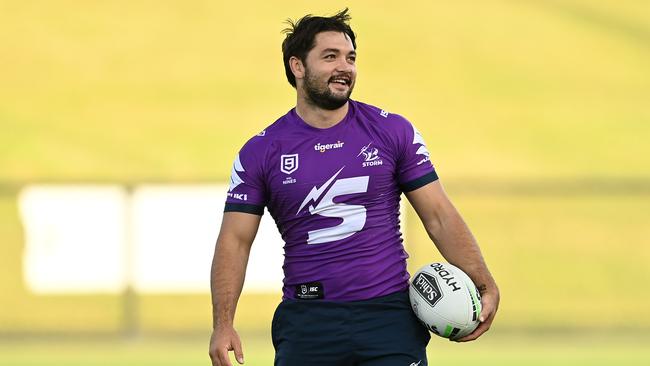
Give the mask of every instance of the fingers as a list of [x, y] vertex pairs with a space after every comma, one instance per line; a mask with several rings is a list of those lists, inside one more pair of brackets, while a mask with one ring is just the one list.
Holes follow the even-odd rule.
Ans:
[[459, 339], [455, 339], [454, 341], [459, 342], [465, 342], [472, 341], [480, 337], [483, 333], [487, 332], [490, 328], [495, 316], [499, 301], [499, 295], [491, 296], [486, 294], [482, 300], [482, 308], [481, 313], [479, 319], [480, 323], [478, 327], [470, 334], [464, 337]]
[[219, 357], [217, 347], [216, 349], [213, 343], [214, 335], [213, 333], [213, 335], [210, 342], [209, 353], [210, 358], [213, 366], [221, 366], [221, 362], [219, 361]]
[[242, 346], [239, 338], [237, 336], [232, 342], [234, 350], [235, 357], [237, 361], [240, 365], [244, 363], [244, 359]]
[[234, 351], [235, 357], [239, 364], [244, 364], [243, 350], [240, 338], [234, 329], [219, 332], [215, 330], [211, 336], [209, 353], [213, 366], [232, 366], [229, 355], [229, 351]]
[[482, 323], [484, 322], [491, 317], [492, 317], [496, 310], [496, 305], [493, 301], [489, 301], [492, 299], [484, 299], [482, 302], [482, 307], [481, 312], [479, 317], [479, 321]]
[[230, 361], [228, 354], [228, 349], [226, 348], [222, 348], [217, 350], [218, 362], [216, 366], [232, 366], [232, 364]]
[[215, 349], [211, 349], [209, 354], [211, 359], [212, 365], [215, 366], [232, 366], [228, 356], [228, 350], [229, 349], [220, 347]]
[[211, 360], [211, 364], [214, 366], [224, 366], [228, 364], [223, 362], [223, 357], [222, 353], [225, 352], [227, 353], [227, 350], [224, 351], [218, 341], [216, 332], [213, 332], [210, 341], [209, 351], [209, 355]]
[[454, 340], [454, 341], [459, 342], [465, 342], [472, 341], [478, 338], [479, 337], [489, 329], [491, 325], [493, 317], [488, 317], [487, 320], [479, 324], [479, 326], [470, 334], [462, 338]]

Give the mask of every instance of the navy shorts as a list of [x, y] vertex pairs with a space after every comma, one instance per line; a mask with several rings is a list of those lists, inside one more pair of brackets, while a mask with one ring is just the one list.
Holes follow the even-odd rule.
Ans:
[[275, 366], [295, 366], [299, 365], [320, 366], [427, 366], [426, 347], [430, 339], [429, 331], [418, 321], [411, 309], [408, 290], [369, 300], [349, 302], [338, 302], [318, 300], [300, 300], [286, 299], [281, 302], [275, 312], [272, 323], [272, 340], [276, 352], [275, 359]]

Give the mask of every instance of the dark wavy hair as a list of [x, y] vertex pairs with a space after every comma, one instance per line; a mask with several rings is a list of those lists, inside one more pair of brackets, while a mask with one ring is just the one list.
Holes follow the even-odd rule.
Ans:
[[355, 50], [356, 50], [356, 37], [349, 24], [351, 18], [348, 12], [348, 8], [347, 8], [330, 17], [313, 16], [309, 14], [294, 22], [290, 19], [286, 20], [289, 26], [282, 31], [287, 35], [282, 44], [282, 48], [285, 71], [289, 83], [295, 88], [296, 84], [295, 76], [291, 70], [289, 63], [289, 59], [294, 56], [300, 59], [304, 64], [309, 51], [315, 47], [315, 38], [318, 33], [329, 31], [333, 31], [345, 33], [350, 39]]

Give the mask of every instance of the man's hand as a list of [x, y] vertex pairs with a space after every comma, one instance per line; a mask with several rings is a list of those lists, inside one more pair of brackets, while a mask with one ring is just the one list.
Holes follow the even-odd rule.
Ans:
[[218, 327], [214, 329], [210, 341], [209, 353], [213, 366], [232, 366], [229, 356], [229, 351], [234, 351], [235, 356], [239, 364], [244, 364], [244, 358], [240, 339], [235, 329], [231, 326], [226, 326], [224, 327]]
[[454, 341], [463, 342], [472, 341], [478, 338], [489, 329], [496, 314], [500, 299], [498, 288], [494, 287], [493, 289], [484, 291], [481, 295], [482, 310], [479, 317], [480, 323], [478, 327], [470, 334]]

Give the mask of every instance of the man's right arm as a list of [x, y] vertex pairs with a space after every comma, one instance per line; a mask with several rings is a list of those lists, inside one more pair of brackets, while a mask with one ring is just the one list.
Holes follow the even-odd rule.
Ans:
[[215, 249], [211, 272], [211, 287], [213, 310], [213, 331], [211, 339], [209, 352], [213, 366], [232, 366], [228, 355], [229, 351], [233, 351], [238, 362], [243, 364], [243, 353], [239, 337], [233, 326], [233, 322], [238, 301], [243, 286], [246, 268], [252, 244], [262, 216], [239, 212], [225, 212]]

